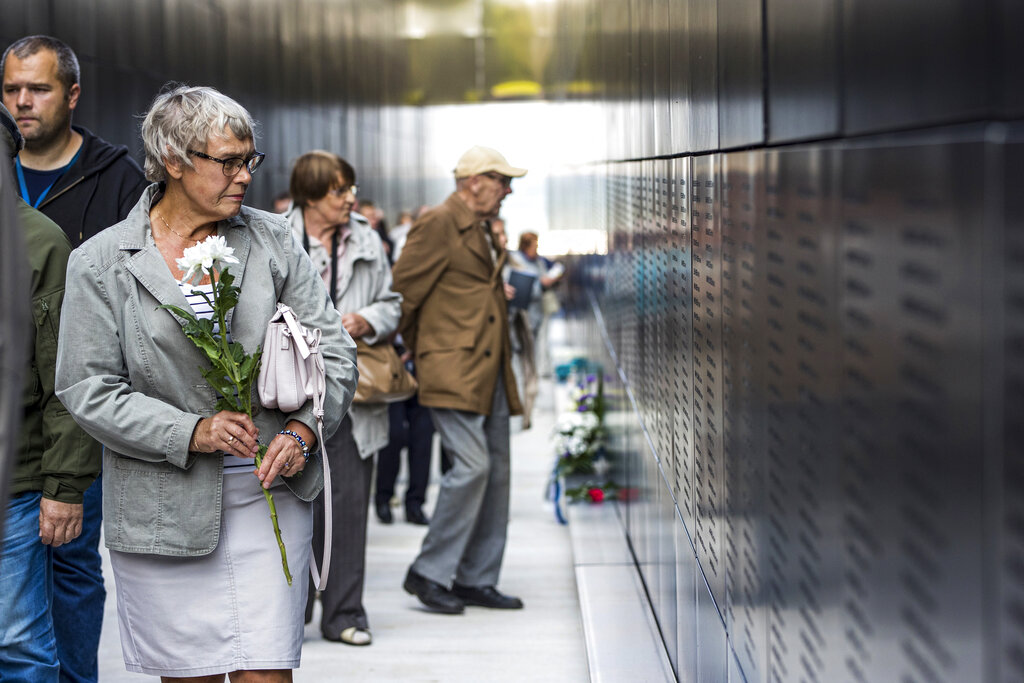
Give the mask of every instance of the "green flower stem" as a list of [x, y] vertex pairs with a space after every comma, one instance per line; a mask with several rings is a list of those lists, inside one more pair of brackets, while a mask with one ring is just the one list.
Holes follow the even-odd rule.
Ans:
[[[261, 489], [269, 507], [270, 515], [281, 556], [283, 569], [288, 585], [292, 586], [292, 577], [290, 573], [287, 559], [286, 548], [283, 542], [276, 509], [272, 494], [265, 488], [261, 485]], [[258, 453], [255, 459], [255, 464], [258, 469], [261, 466], [262, 460], [267, 450], [266, 445], [260, 444]]]
[[[221, 350], [224, 358], [228, 359], [232, 358], [228, 347], [226, 319], [225, 313], [218, 304], [218, 282], [216, 276], [215, 269], [211, 266], [208, 270], [212, 282], [213, 307], [218, 317]], [[237, 388], [240, 380], [236, 371], [238, 366], [233, 362], [224, 362], [230, 371], [230, 379]]]

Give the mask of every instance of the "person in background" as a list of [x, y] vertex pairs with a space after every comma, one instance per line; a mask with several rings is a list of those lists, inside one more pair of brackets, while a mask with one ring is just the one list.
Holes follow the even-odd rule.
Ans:
[[390, 230], [388, 234], [393, 246], [393, 262], [396, 262], [400, 256], [401, 249], [404, 245], [409, 230], [412, 226], [413, 220], [412, 213], [406, 210], [401, 212], [399, 216], [398, 225], [394, 228]]
[[[319, 347], [326, 370], [323, 437], [333, 436], [355, 393], [355, 345], [341, 325], [321, 279], [281, 216], [243, 206], [244, 197], [264, 156], [256, 150], [253, 119], [239, 103], [211, 88], [168, 85], [155, 99], [142, 125], [147, 177], [154, 181], [125, 220], [85, 242], [70, 257], [57, 360], [56, 395], [79, 424], [105, 446], [104, 536], [115, 578], [122, 650], [127, 670], [185, 681], [237, 680], [285, 683], [300, 660], [313, 523], [312, 502], [324, 484], [313, 399], [291, 413], [265, 408], [252, 415], [215, 408], [217, 394], [201, 373], [210, 362], [183, 332], [181, 322], [161, 304], [191, 307], [197, 318], [214, 314], [205, 299], [213, 290], [208, 274], [199, 282], [186, 282], [179, 264], [184, 250], [215, 235], [234, 251], [237, 301], [221, 332], [252, 354], [262, 344], [279, 302], [290, 306], [305, 326], [321, 330]], [[263, 492], [271, 489], [295, 586], [282, 575], [282, 560]], [[268, 447], [258, 471], [253, 468], [259, 442]]]
[[[63, 42], [50, 36], [36, 35], [20, 39], [9, 46], [0, 59], [3, 102], [15, 119], [26, 142], [15, 163], [21, 198], [58, 224], [68, 236], [73, 247], [126, 217], [147, 185], [142, 171], [124, 146], [115, 146], [71, 122], [81, 97], [79, 62], [73, 50]], [[82, 533], [72, 541], [53, 549], [53, 616], [63, 681], [96, 681], [99, 675], [97, 658], [105, 598], [99, 542], [102, 522], [102, 477], [98, 477], [84, 496]]]
[[496, 590], [507, 537], [510, 474], [509, 415], [521, 412], [511, 367], [506, 302], [501, 274], [506, 255], [495, 250], [487, 221], [497, 216], [503, 200], [511, 193], [512, 178], [523, 176], [527, 170], [512, 167], [497, 150], [474, 146], [461, 157], [455, 169], [456, 190], [440, 206], [428, 211], [413, 225], [394, 271], [395, 287], [404, 296], [400, 332], [416, 363], [420, 404], [429, 407], [434, 424], [455, 465], [444, 475], [429, 529], [419, 554], [407, 572], [403, 588], [436, 613], [458, 614], [468, 605], [502, 609], [522, 609], [522, 600]]
[[[342, 324], [351, 336], [368, 344], [385, 343], [399, 324], [401, 296], [392, 290], [391, 270], [380, 239], [365, 217], [353, 212], [357, 189], [355, 171], [347, 161], [329, 152], [316, 150], [299, 156], [293, 167], [290, 184], [293, 206], [287, 216], [296, 239], [305, 247], [318, 273], [324, 279]], [[333, 475], [333, 557], [326, 589], [319, 594], [323, 609], [320, 626], [324, 639], [351, 645], [370, 645], [372, 638], [363, 599], [367, 518], [375, 454], [389, 444], [388, 411], [387, 404], [354, 404], [327, 448]], [[315, 544], [322, 544], [324, 519], [318, 505], [314, 525]], [[311, 619], [315, 595], [311, 588], [306, 613], [307, 620]]]
[[[428, 410], [422, 406], [415, 395], [405, 401], [389, 404], [390, 439], [388, 444], [378, 455], [375, 501], [375, 510], [379, 521], [384, 524], [392, 524], [391, 504], [400, 467], [401, 450], [406, 450], [406, 460], [408, 468], [408, 483], [404, 498], [405, 518], [408, 523], [424, 526], [430, 522], [422, 509], [426, 499], [426, 493], [429, 483], [432, 443], [434, 431]], [[412, 224], [412, 212], [403, 210], [399, 217], [399, 224], [388, 233], [393, 245], [393, 260], [397, 262]], [[400, 336], [396, 341], [396, 350], [400, 356], [406, 355]], [[408, 370], [415, 375], [414, 365], [411, 358], [405, 361]], [[442, 449], [442, 464], [446, 463]]]
[[[389, 404], [389, 421], [390, 431], [388, 444], [378, 454], [375, 500], [375, 510], [379, 521], [384, 524], [392, 524], [393, 516], [390, 507], [400, 466], [401, 451], [405, 449], [408, 468], [408, 483], [404, 497], [405, 521], [415, 525], [428, 525], [429, 520], [423, 511], [429, 480], [434, 429], [428, 408], [421, 406], [416, 395], [406, 400]], [[406, 368], [415, 375], [415, 367], [410, 359], [406, 363]], [[405, 346], [398, 345], [396, 349], [400, 356], [405, 356]]]
[[[52, 550], [74, 540], [81, 532], [84, 494], [100, 471], [100, 446], [83, 432], [56, 398], [54, 381], [61, 307], [64, 293], [66, 268], [71, 249], [67, 235], [51, 220], [19, 199], [17, 203], [18, 225], [3, 225], [4, 229], [22, 231], [31, 280], [26, 282], [34, 324], [24, 330], [29, 353], [22, 397], [23, 414], [18, 441], [18, 450], [0, 536], [0, 614], [4, 615], [0, 635], [0, 675], [6, 680], [57, 683], [60, 669], [51, 605], [53, 564]], [[5, 107], [0, 107], [0, 163], [12, 164], [23, 143], [17, 124]], [[9, 184], [0, 188], [8, 198], [14, 199], [14, 189]]]
[[372, 199], [362, 199], [357, 202], [356, 210], [368, 221], [371, 227], [377, 234], [381, 240], [388, 258], [389, 264], [393, 264], [394, 260], [392, 253], [393, 251], [393, 245], [389, 236], [383, 212]]
[[553, 288], [560, 280], [564, 272], [563, 266], [538, 255], [538, 234], [533, 232], [525, 232], [520, 235], [518, 251], [510, 253], [509, 260], [510, 267], [535, 276], [534, 289], [530, 297], [526, 310], [526, 324], [528, 325], [531, 349], [522, 348], [518, 353], [524, 381], [532, 377], [532, 391], [527, 391], [524, 406], [523, 429], [529, 428], [533, 405], [536, 394], [536, 384], [537, 370], [542, 362], [547, 362], [547, 329], [542, 327], [545, 321], [545, 301], [554, 295]]
[[273, 200], [273, 212], [276, 213], [283, 214], [288, 212], [291, 206], [292, 201], [290, 192], [286, 190], [276, 194]]

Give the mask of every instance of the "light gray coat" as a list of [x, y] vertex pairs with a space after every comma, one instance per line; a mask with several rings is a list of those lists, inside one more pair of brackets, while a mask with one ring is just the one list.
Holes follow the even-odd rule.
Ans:
[[[190, 454], [187, 447], [198, 419], [213, 414], [216, 395], [199, 372], [210, 363], [183, 333], [180, 320], [159, 306], [166, 303], [189, 307], [153, 239], [148, 212], [160, 186], [151, 184], [125, 220], [93, 237], [71, 253], [57, 360], [57, 396], [86, 432], [104, 444], [104, 532], [107, 547], [121, 551], [178, 556], [204, 556], [218, 545], [221, 516], [223, 454]], [[322, 329], [321, 348], [326, 368], [325, 439], [336, 430], [351, 402], [356, 383], [355, 344], [341, 326], [319, 275], [281, 217], [244, 206], [238, 216], [220, 223], [218, 230], [241, 263], [229, 267], [240, 290], [239, 302], [226, 321], [232, 337], [251, 354], [262, 342], [278, 301], [291, 305], [304, 325]], [[275, 485], [273, 492], [286, 495], [289, 489], [302, 500], [311, 501], [323, 486], [322, 462], [314, 455], [301, 476], [281, 479], [288, 487]], [[265, 444], [293, 418], [316, 430], [311, 402], [291, 415], [263, 409], [253, 417]]]
[[[359, 313], [373, 328], [375, 333], [362, 338], [367, 344], [374, 344], [387, 339], [397, 328], [401, 312], [401, 295], [392, 290], [391, 270], [380, 238], [364, 217], [357, 213], [352, 213], [349, 222], [350, 234], [335, 274], [337, 299], [334, 303], [340, 314]], [[349, 412], [353, 425], [353, 436], [362, 458], [368, 458], [388, 444], [389, 438], [388, 405], [353, 404]], [[324, 278], [330, 267], [330, 256], [327, 249], [315, 238], [309, 238], [310, 257]], [[292, 226], [294, 237], [302, 243], [304, 223], [301, 207], [292, 206], [287, 216]]]

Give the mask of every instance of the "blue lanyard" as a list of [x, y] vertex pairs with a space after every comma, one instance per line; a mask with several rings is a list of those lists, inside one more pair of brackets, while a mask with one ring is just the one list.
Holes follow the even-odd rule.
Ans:
[[20, 191], [22, 198], [34, 208], [38, 208], [49, 192], [57, 182], [75, 162], [81, 153], [81, 145], [71, 161], [61, 169], [61, 173], [57, 175], [53, 181], [43, 190], [34, 203], [31, 202], [20, 158], [16, 158], [16, 170], [19, 183]]

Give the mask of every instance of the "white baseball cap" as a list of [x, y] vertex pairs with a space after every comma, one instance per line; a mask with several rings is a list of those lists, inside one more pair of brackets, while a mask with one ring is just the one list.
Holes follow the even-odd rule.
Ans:
[[496, 150], [482, 146], [474, 146], [465, 152], [460, 158], [454, 170], [455, 179], [464, 178], [489, 172], [496, 172], [508, 177], [523, 177], [528, 170], [510, 166], [504, 156]]

